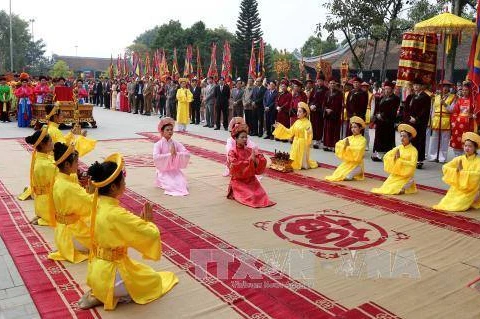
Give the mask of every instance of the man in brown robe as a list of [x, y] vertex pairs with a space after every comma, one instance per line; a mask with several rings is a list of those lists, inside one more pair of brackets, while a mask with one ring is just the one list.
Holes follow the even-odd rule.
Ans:
[[326, 94], [323, 106], [324, 114], [324, 122], [323, 139], [324, 151], [333, 151], [336, 143], [340, 138], [341, 119], [341, 115], [343, 103], [344, 98], [338, 82], [333, 78], [329, 82], [329, 90]]

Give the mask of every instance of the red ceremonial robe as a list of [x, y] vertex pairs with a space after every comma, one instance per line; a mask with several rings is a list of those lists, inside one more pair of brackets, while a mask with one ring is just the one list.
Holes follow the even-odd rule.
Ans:
[[130, 108], [128, 100], [127, 85], [124, 83], [123, 82], [120, 86], [120, 110], [124, 112], [130, 112]]
[[291, 127], [290, 126], [290, 111], [292, 96], [288, 91], [284, 91], [286, 92], [279, 93], [277, 96], [277, 100], [276, 105], [281, 108], [281, 110], [277, 112], [277, 115], [276, 120], [287, 128]]
[[306, 94], [302, 91], [301, 91], [297, 94], [293, 94], [292, 92], [292, 97], [290, 109], [290, 127], [297, 119], [297, 112], [298, 104], [301, 102], [307, 102], [307, 98]]
[[[325, 110], [324, 117], [324, 124], [323, 143], [324, 147], [334, 148], [336, 143], [340, 139], [341, 117], [343, 102], [344, 98], [342, 92], [335, 90], [332, 92], [328, 92], [326, 95], [325, 102], [323, 108]], [[333, 111], [330, 113], [326, 112], [329, 109]]]
[[258, 163], [255, 167], [254, 161], [250, 159], [252, 153], [252, 149], [247, 147], [241, 147], [237, 146], [229, 152], [227, 164], [229, 167], [231, 176], [231, 180], [228, 189], [227, 198], [235, 200], [244, 205], [256, 208], [266, 207], [275, 205], [275, 202], [270, 201], [266, 193], [255, 175], [261, 175], [265, 170], [267, 161], [262, 154], [257, 154]]

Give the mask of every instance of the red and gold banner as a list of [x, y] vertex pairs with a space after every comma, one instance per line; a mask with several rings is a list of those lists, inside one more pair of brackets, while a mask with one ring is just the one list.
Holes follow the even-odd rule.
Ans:
[[410, 83], [417, 78], [421, 78], [423, 82], [427, 85], [435, 84], [437, 57], [437, 48], [438, 42], [436, 34], [423, 34], [408, 32], [403, 34], [403, 38], [400, 53], [400, 55], [396, 85], [403, 87]]

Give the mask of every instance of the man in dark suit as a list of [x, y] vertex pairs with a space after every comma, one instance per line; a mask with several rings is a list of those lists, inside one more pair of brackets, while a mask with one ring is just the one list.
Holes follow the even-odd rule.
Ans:
[[253, 116], [253, 127], [251, 131], [250, 135], [256, 135], [260, 137], [264, 136], [263, 135], [264, 117], [264, 106], [263, 101], [266, 90], [265, 85], [262, 85], [262, 78], [257, 78], [255, 83], [255, 87], [252, 94]]
[[273, 124], [275, 124], [277, 111], [276, 108], [276, 100], [278, 93], [276, 89], [276, 84], [272, 80], [269, 84], [269, 88], [264, 95], [263, 103], [265, 115], [267, 136], [263, 139], [273, 139], [272, 130]]
[[215, 96], [216, 102], [215, 106], [216, 110], [216, 126], [215, 130], [220, 130], [220, 121], [221, 113], [223, 113], [223, 125], [225, 130], [228, 130], [228, 110], [230, 95], [230, 89], [228, 85], [226, 85], [223, 77], [220, 77], [219, 82], [215, 90]]
[[140, 108], [140, 114], [143, 114], [144, 104], [144, 84], [143, 79], [139, 81], [138, 81], [135, 87], [135, 110], [134, 114], [138, 114], [139, 110], [139, 106]]
[[191, 82], [191, 86], [190, 90], [191, 90], [193, 96], [193, 100], [191, 103], [191, 124], [196, 124], [197, 126], [200, 122], [200, 118], [201, 96], [201, 89], [202, 88], [198, 87], [198, 82], [196, 78], [193, 78]]
[[103, 106], [103, 88], [102, 83], [99, 79], [97, 82], [96, 91], [96, 99], [97, 105], [102, 106]]
[[111, 85], [110, 80], [107, 79], [104, 83], [103, 85], [104, 107], [106, 109], [110, 109], [111, 93]]

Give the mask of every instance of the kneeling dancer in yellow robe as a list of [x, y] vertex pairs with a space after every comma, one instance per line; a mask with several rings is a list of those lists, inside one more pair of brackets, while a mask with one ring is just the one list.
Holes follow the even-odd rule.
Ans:
[[434, 209], [448, 211], [457, 212], [466, 211], [471, 207], [476, 208], [480, 208], [480, 195], [479, 191], [480, 185], [480, 158], [476, 152], [480, 144], [480, 136], [472, 132], [465, 132], [462, 136], [462, 141], [464, 144], [464, 150], [465, 154], [454, 158], [453, 160], [443, 166], [443, 181], [451, 187], [438, 205], [433, 206]]
[[32, 224], [44, 226], [54, 226], [54, 215], [55, 213], [53, 204], [51, 201], [51, 194], [57, 171], [53, 157], [50, 155], [53, 148], [52, 139], [48, 133], [47, 125], [43, 127], [32, 135], [25, 138], [25, 141], [29, 144], [33, 145], [33, 150], [30, 169], [30, 187], [28, 191], [29, 193], [31, 189], [31, 193], [34, 200], [35, 213], [35, 217], [31, 222]]
[[361, 117], [353, 116], [350, 120], [352, 135], [344, 139], [337, 142], [335, 146], [335, 153], [337, 157], [343, 161], [331, 175], [324, 178], [329, 181], [341, 181], [345, 180], [349, 181], [354, 180], [364, 180], [364, 162], [363, 160], [366, 147], [366, 139], [362, 134], [362, 130], [365, 129], [366, 123]]
[[87, 193], [85, 189], [79, 184], [76, 173], [78, 168], [78, 154], [73, 143], [68, 146], [65, 144], [58, 142], [54, 146], [54, 155], [55, 163], [59, 170], [53, 188], [52, 196], [55, 209], [55, 243], [58, 251], [50, 253], [48, 257], [54, 260], [66, 260], [72, 263], [78, 263], [88, 259], [88, 253], [91, 247], [90, 234], [90, 215], [93, 198], [93, 195]]
[[152, 221], [152, 208], [150, 204], [146, 203], [140, 217], [121, 207], [118, 199], [125, 191], [124, 161], [121, 155], [117, 153], [108, 156], [102, 164], [96, 162], [89, 168], [88, 173], [92, 179], [95, 190], [92, 208], [91, 227], [92, 249], [90, 256], [87, 278], [87, 284], [92, 289], [84, 295], [79, 302], [79, 306], [83, 309], [91, 308], [103, 302], [105, 310], [114, 310], [118, 302], [127, 302], [131, 300], [138, 304], [145, 304], [157, 299], [172, 289], [179, 280], [174, 273], [165, 271], [157, 272], [150, 267], [133, 260], [127, 254], [127, 248], [133, 248], [141, 253], [144, 259], [159, 260], [161, 256], [161, 246], [160, 233], [156, 225]]
[[[85, 130], [79, 132], [79, 127], [75, 128], [65, 136], [63, 134], [59, 129], [59, 125], [62, 121], [62, 114], [58, 105], [49, 104], [45, 106], [46, 118], [48, 122], [46, 127], [48, 134], [52, 140], [52, 148], [55, 143], [59, 142], [67, 144], [74, 143], [76, 149], [81, 157], [92, 151], [96, 145], [96, 141], [85, 137], [87, 133]], [[31, 184], [22, 194], [18, 196], [18, 199], [23, 200], [27, 200], [32, 194]], [[32, 156], [32, 166], [34, 165], [36, 157]], [[73, 133], [81, 133], [81, 135]]]
[[398, 128], [400, 135], [402, 144], [387, 152], [383, 158], [385, 172], [390, 174], [381, 187], [372, 189], [373, 194], [374, 193], [390, 195], [401, 194], [409, 194], [417, 192], [416, 185], [413, 178], [415, 173], [417, 163], [418, 155], [417, 149], [410, 143], [412, 139], [416, 137], [417, 132], [413, 127], [407, 124], [400, 124]]
[[318, 168], [318, 163], [314, 160], [310, 160], [310, 148], [313, 136], [311, 123], [309, 119], [310, 109], [306, 103], [300, 102], [297, 109], [297, 119], [289, 129], [277, 122], [274, 125], [275, 129], [273, 134], [275, 138], [283, 140], [290, 140], [293, 136], [293, 141], [290, 153], [290, 158], [293, 162], [291, 167], [296, 170], [314, 168]]

